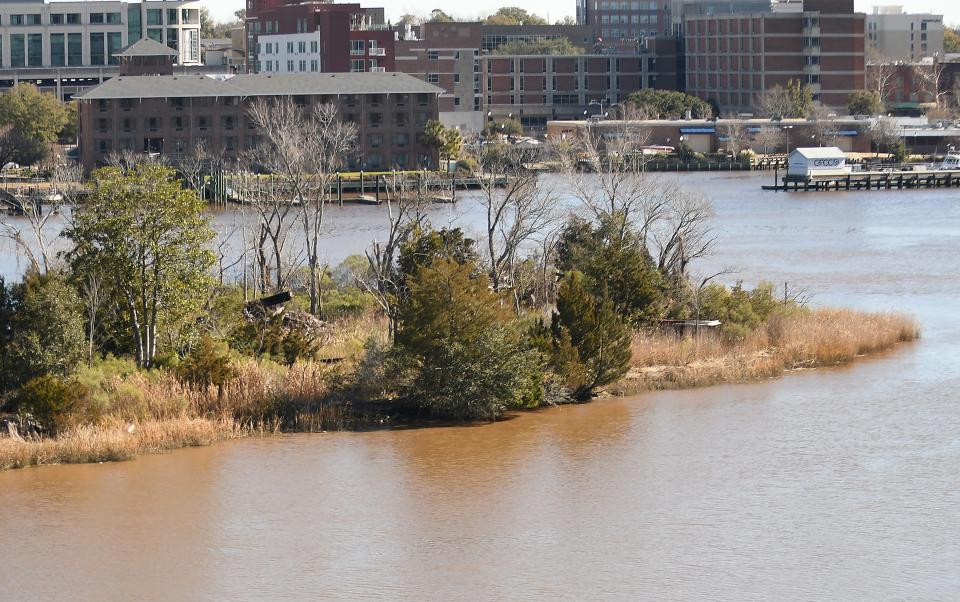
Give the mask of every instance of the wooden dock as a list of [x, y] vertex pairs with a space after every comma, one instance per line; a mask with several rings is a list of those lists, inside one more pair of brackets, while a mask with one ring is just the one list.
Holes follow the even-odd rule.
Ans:
[[812, 176], [806, 179], [776, 178], [774, 185], [764, 185], [763, 189], [769, 191], [792, 192], [860, 191], [955, 188], [960, 187], [960, 170], [897, 170], [895, 171], [869, 171], [855, 172], [845, 175], [823, 176]]

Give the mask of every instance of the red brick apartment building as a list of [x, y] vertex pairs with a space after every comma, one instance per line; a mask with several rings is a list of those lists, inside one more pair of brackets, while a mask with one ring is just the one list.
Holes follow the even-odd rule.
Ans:
[[309, 72], [389, 72], [395, 70], [395, 34], [384, 22], [384, 8], [364, 8], [358, 4], [295, 0], [246, 0], [247, 67], [250, 72], [277, 72], [286, 73]]
[[423, 134], [427, 121], [439, 118], [437, 100], [441, 90], [416, 78], [400, 73], [308, 73], [287, 75], [246, 74], [229, 77], [213, 77], [201, 74], [185, 75], [118, 76], [78, 96], [80, 113], [79, 142], [82, 166], [88, 171], [100, 166], [113, 151], [148, 152], [175, 160], [192, 151], [200, 140], [209, 148], [220, 149], [227, 160], [238, 159], [257, 143], [258, 132], [248, 116], [249, 104], [256, 99], [289, 97], [305, 107], [322, 103], [335, 103], [344, 119], [356, 123], [359, 129], [359, 149], [349, 161], [351, 168], [380, 169], [434, 168], [438, 162], [436, 151], [423, 145]]
[[[611, 49], [598, 46], [590, 26], [490, 26], [479, 23], [427, 23], [415, 35], [397, 42], [397, 69], [439, 86], [446, 91], [440, 98], [440, 115], [445, 124], [468, 130], [480, 130], [487, 120], [514, 117], [534, 132], [545, 128], [549, 119], [564, 119], [582, 116], [585, 110], [595, 114], [640, 88], [656, 85], [656, 60], [651, 52], [624, 54], [606, 54]], [[505, 55], [498, 52], [502, 45], [513, 42], [530, 42], [565, 38], [583, 53], [559, 56]]]
[[790, 80], [799, 80], [812, 88], [815, 100], [829, 107], [844, 107], [850, 93], [865, 88], [865, 15], [854, 11], [854, 0], [802, 0], [802, 11], [729, 14], [710, 16], [687, 16], [684, 20], [686, 91], [717, 104], [722, 113], [752, 111], [759, 94], [777, 85], [786, 86]]

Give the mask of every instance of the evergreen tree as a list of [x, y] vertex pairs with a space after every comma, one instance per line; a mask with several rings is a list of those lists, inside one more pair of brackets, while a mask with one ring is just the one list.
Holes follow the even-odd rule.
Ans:
[[3, 374], [0, 378], [5, 389], [17, 386], [36, 377], [47, 374], [63, 377], [70, 375], [84, 357], [85, 344], [84, 321], [77, 292], [60, 276], [52, 273], [43, 275], [31, 273], [8, 293], [5, 286], [0, 294], [0, 342], [3, 346], [0, 359]]
[[638, 327], [655, 323], [661, 318], [664, 310], [666, 282], [655, 266], [649, 253], [639, 236], [621, 215], [605, 216], [597, 226], [585, 220], [573, 218], [567, 225], [560, 239], [558, 268], [564, 272], [575, 270], [581, 273], [586, 287], [594, 296], [607, 295], [612, 303], [616, 312], [631, 326]]
[[514, 327], [509, 307], [501, 296], [491, 291], [487, 277], [472, 264], [441, 259], [418, 271], [409, 281], [409, 294], [400, 311], [400, 324], [391, 356], [393, 372], [403, 395], [434, 416], [457, 419], [496, 419], [506, 409], [513, 407], [536, 407], [543, 398], [542, 362], [538, 354], [530, 350]]
[[553, 346], [552, 365], [570, 384], [582, 380], [582, 386], [572, 391], [577, 399], [589, 399], [599, 388], [617, 381], [626, 375], [629, 369], [631, 356], [631, 333], [616, 313], [613, 303], [606, 295], [594, 296], [587, 287], [584, 276], [574, 270], [566, 275], [560, 285], [558, 292], [557, 308], [552, 321]]

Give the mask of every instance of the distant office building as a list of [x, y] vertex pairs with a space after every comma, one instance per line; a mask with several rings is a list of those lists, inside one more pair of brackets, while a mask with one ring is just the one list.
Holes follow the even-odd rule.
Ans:
[[118, 64], [115, 54], [144, 37], [148, 37], [177, 51], [179, 65], [200, 65], [200, 1], [160, 0], [146, 0], [140, 2], [97, 1], [55, 2], [0, 2], [0, 44], [3, 69], [34, 69], [76, 67], [98, 67]]
[[[605, 46], [596, 44], [591, 26], [491, 26], [480, 23], [427, 23], [397, 42], [397, 69], [445, 89], [440, 99], [440, 118], [447, 126], [472, 131], [481, 130], [487, 120], [513, 117], [535, 132], [544, 129], [549, 119], [581, 117], [584, 112], [599, 113], [633, 92], [655, 84], [655, 60], [650, 52], [615, 53]], [[547, 55], [524, 52], [524, 45], [562, 39], [578, 50], [579, 54]]]
[[900, 61], [915, 61], [927, 57], [942, 56], [944, 52], [944, 24], [942, 15], [905, 13], [901, 6], [874, 7], [873, 13], [866, 16], [867, 46], [868, 52], [879, 60]]
[[803, 0], [802, 4], [793, 2], [773, 4], [773, 10], [760, 13], [725, 14], [712, 16], [688, 16], [684, 18], [685, 81], [687, 91], [713, 103], [723, 113], [753, 111], [759, 94], [778, 85], [785, 87], [790, 80], [797, 80], [811, 88], [815, 100], [828, 107], [844, 107], [850, 94], [865, 88], [865, 15], [854, 12], [854, 0]]
[[384, 8], [364, 8], [359, 4], [339, 4], [328, 2], [285, 0], [248, 0], [246, 12], [247, 62], [250, 71], [263, 73], [332, 72], [381, 72], [394, 70], [394, 48], [395, 34], [384, 21]]
[[671, 0], [577, 0], [577, 24], [589, 26], [593, 29], [595, 36], [607, 41], [625, 40], [650, 38], [671, 34]]
[[200, 0], [144, 0], [140, 3], [105, 0], [60, 2], [24, 1], [0, 2], [0, 93], [26, 80], [65, 99], [116, 74], [119, 52], [143, 38], [149, 38], [173, 50], [176, 63], [185, 66], [201, 65], [200, 28]]

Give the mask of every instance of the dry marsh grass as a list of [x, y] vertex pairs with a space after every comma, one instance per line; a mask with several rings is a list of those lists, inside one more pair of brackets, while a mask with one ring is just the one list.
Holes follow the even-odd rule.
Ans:
[[216, 442], [239, 437], [247, 433], [229, 419], [213, 419], [182, 417], [128, 424], [116, 419], [105, 420], [98, 424], [76, 427], [58, 437], [36, 441], [15, 440], [11, 438], [0, 438], [0, 470], [5, 470], [40, 465], [99, 462], [128, 460], [145, 453], [156, 453], [175, 449], [208, 445]]
[[776, 377], [790, 370], [843, 365], [859, 357], [892, 349], [899, 344], [915, 340], [920, 336], [919, 325], [913, 317], [899, 313], [872, 313], [841, 309], [819, 309], [774, 316], [741, 341], [728, 341], [716, 334], [702, 335], [698, 338], [659, 333], [641, 333], [635, 336], [633, 343], [632, 370], [625, 379], [611, 389], [615, 394], [633, 394], [651, 390], [680, 389], [751, 381]]
[[204, 445], [244, 436], [285, 431], [309, 432], [363, 428], [379, 419], [375, 416], [368, 416], [338, 396], [335, 388], [343, 369], [320, 362], [299, 363], [290, 367], [245, 358], [236, 363], [237, 377], [222, 389], [199, 390], [185, 385], [169, 372], [87, 375], [83, 384], [92, 390], [93, 402], [103, 407], [100, 416], [93, 424], [78, 425], [57, 436], [35, 440], [19, 440], [0, 435], [0, 470], [47, 464], [82, 463], [129, 460], [143, 454]]

